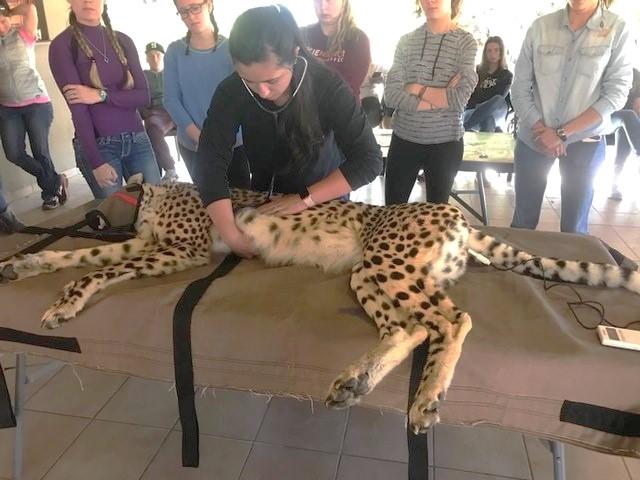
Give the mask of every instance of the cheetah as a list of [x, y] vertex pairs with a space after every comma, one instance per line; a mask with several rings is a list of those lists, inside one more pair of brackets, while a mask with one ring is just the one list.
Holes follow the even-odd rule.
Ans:
[[[438, 408], [451, 382], [464, 340], [471, 328], [471, 317], [456, 306], [445, 291], [463, 275], [470, 256], [516, 272], [551, 279], [598, 286], [623, 287], [640, 294], [640, 273], [610, 265], [537, 257], [501, 242], [470, 226], [458, 208], [444, 204], [415, 203], [387, 206], [379, 206], [336, 200], [312, 207], [300, 213], [284, 216], [262, 215], [254, 208], [268, 199], [265, 193], [233, 190], [232, 197], [238, 227], [251, 239], [260, 258], [268, 265], [304, 265], [318, 267], [329, 272], [351, 272], [350, 285], [359, 303], [378, 328], [379, 341], [375, 347], [348, 366], [331, 385], [325, 402], [328, 407], [345, 408], [355, 404], [368, 393], [395, 367], [408, 357], [414, 348], [428, 340], [428, 358], [409, 416], [410, 428], [418, 434], [439, 421]], [[214, 228], [194, 184], [172, 183], [165, 185], [142, 184], [143, 191], [136, 226], [137, 237], [125, 242], [67, 252], [47, 251], [13, 258], [0, 264], [0, 281], [14, 281], [69, 267], [94, 266], [98, 269], [67, 285], [62, 296], [42, 316], [42, 327], [54, 328], [76, 316], [92, 295], [116, 283], [135, 278], [164, 275], [210, 263], [212, 253], [229, 251]]]

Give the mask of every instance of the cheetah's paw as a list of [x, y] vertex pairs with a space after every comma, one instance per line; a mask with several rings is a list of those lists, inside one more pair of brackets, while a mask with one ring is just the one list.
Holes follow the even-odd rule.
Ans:
[[422, 434], [426, 432], [428, 428], [434, 425], [440, 421], [439, 412], [438, 410], [442, 399], [444, 398], [444, 394], [442, 394], [437, 398], [429, 396], [422, 397], [418, 396], [414, 401], [409, 413], [409, 425], [414, 434]]
[[12, 263], [5, 263], [0, 265], [0, 283], [5, 283], [11, 281], [18, 280], [18, 275], [16, 272]]
[[361, 373], [350, 371], [346, 371], [337, 378], [332, 385], [325, 401], [327, 407], [339, 409], [349, 407], [355, 404], [359, 401], [360, 397], [370, 392], [373, 387], [370, 380], [370, 376], [367, 372]]
[[60, 324], [74, 318], [76, 313], [76, 309], [73, 305], [66, 303], [57, 303], [48, 309], [44, 314], [41, 321], [41, 327], [49, 329], [59, 328]]

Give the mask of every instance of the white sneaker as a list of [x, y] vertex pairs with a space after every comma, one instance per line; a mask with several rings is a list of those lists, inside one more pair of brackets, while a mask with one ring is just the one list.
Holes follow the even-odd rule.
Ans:
[[617, 186], [614, 186], [610, 195], [609, 198], [610, 199], [618, 201], [621, 201], [622, 199], [622, 193], [618, 190]]
[[161, 180], [161, 183], [166, 183], [177, 182], [179, 179], [177, 172], [173, 169], [169, 170], [166, 170], [164, 175]]

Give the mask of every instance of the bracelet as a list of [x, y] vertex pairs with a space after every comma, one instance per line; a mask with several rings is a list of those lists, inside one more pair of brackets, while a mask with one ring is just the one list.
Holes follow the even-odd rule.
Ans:
[[305, 204], [308, 208], [310, 208], [316, 205], [315, 201], [313, 199], [310, 194], [310, 193], [307, 188], [304, 188], [300, 193], [299, 195], [301, 199]]

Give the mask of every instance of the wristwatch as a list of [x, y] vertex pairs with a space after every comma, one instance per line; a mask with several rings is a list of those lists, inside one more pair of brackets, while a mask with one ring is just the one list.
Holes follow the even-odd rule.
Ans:
[[315, 206], [316, 204], [312, 197], [311, 197], [310, 193], [306, 187], [305, 187], [300, 191], [299, 195], [301, 199], [305, 204], [308, 208]]
[[567, 140], [567, 136], [565, 131], [564, 128], [561, 127], [556, 130], [556, 132], [557, 136], [564, 142], [568, 141]]
[[100, 103], [104, 103], [107, 99], [107, 95], [108, 97], [107, 91], [104, 89], [99, 89]]

